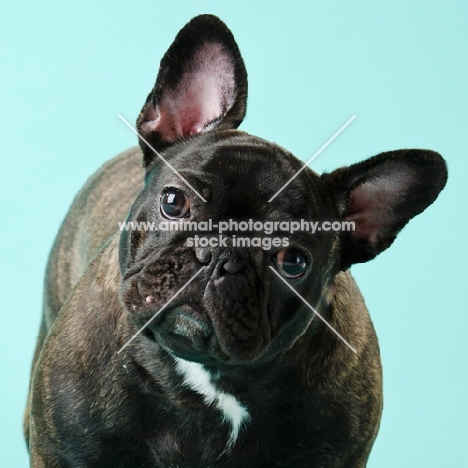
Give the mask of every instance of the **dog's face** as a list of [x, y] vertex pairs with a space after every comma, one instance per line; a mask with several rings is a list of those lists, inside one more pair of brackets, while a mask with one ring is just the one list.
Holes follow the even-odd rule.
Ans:
[[[330, 275], [322, 274], [334, 267], [335, 260], [330, 254], [337, 234], [300, 232], [292, 236], [287, 232], [240, 231], [227, 230], [222, 233], [222, 241], [214, 226], [212, 233], [185, 230], [190, 224], [211, 220], [215, 224], [228, 220], [260, 222], [306, 220], [329, 220], [335, 215], [332, 204], [322, 200], [319, 177], [311, 173], [307, 177], [297, 178], [286, 187], [275, 202], [267, 202], [302, 166], [296, 158], [272, 144], [236, 131], [225, 131], [215, 135], [201, 135], [168, 151], [167, 158], [180, 174], [204, 198], [205, 202], [176, 174], [163, 163], [159, 163], [149, 171], [145, 188], [133, 208], [129, 219], [156, 223], [177, 222], [180, 230], [154, 232], [144, 231], [124, 233], [122, 243], [126, 266], [122, 296], [128, 310], [143, 323], [166, 303], [205, 265], [205, 270], [179, 294], [148, 328], [161, 344], [180, 356], [205, 362], [214, 359], [234, 363], [256, 361], [291, 346], [298, 335], [303, 335], [314, 314], [298, 298], [287, 293], [287, 287], [269, 270], [271, 265], [316, 307]], [[240, 237], [255, 239], [264, 246], [232, 246]], [[193, 243], [196, 234], [212, 244], [201, 247]]]
[[[164, 307], [147, 328], [146, 335], [177, 356], [204, 363], [247, 364], [269, 359], [289, 348], [314, 325], [314, 312], [278, 278], [273, 269], [314, 307], [319, 308], [336, 274], [353, 263], [367, 261], [388, 247], [405, 223], [433, 202], [445, 184], [446, 168], [440, 156], [430, 151], [408, 150], [381, 154], [364, 162], [320, 176], [308, 169], [295, 176], [304, 164], [278, 146], [236, 130], [245, 113], [247, 92], [246, 72], [238, 48], [229, 30], [217, 18], [205, 15], [194, 19], [181, 31], [162, 61], [156, 85], [148, 97], [137, 122], [147, 172], [145, 186], [132, 207], [128, 221], [156, 223], [170, 222], [179, 229], [151, 231], [140, 228], [122, 232], [120, 247], [120, 259], [122, 276], [121, 299], [132, 320], [141, 326]], [[251, 229], [237, 233], [232, 226], [219, 235], [219, 223], [229, 220], [268, 223], [304, 220], [315, 222], [353, 221], [354, 232], [324, 231], [291, 233], [282, 231], [277, 223], [269, 234]], [[188, 226], [210, 221], [212, 231], [190, 231]], [[238, 237], [258, 240], [236, 244]], [[194, 236], [205, 239], [197, 244]]]

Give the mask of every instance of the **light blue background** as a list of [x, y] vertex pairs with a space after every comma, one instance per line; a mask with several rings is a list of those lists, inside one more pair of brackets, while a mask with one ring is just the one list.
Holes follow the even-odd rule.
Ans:
[[48, 252], [60, 223], [75, 193], [94, 170], [114, 155], [137, 142], [131, 132], [117, 117], [118, 112], [133, 122], [155, 79], [159, 61], [180, 27], [198, 13], [217, 13], [233, 31], [246, 61], [250, 82], [248, 116], [241, 128], [281, 144], [306, 160], [354, 113], [358, 117], [312, 164], [317, 171], [330, 170], [386, 150], [413, 147], [434, 148], [447, 158], [450, 173], [448, 185], [436, 203], [406, 227], [390, 250], [370, 263], [352, 268], [365, 295], [380, 339], [385, 379], [385, 406], [381, 429], [368, 465], [372, 468], [457, 467], [468, 466], [467, 441], [467, 315], [466, 250], [468, 64], [468, 9], [465, 1], [330, 1], [326, 2], [228, 1], [124, 1], [34, 2], [30, 0], [5, 3], [0, 7], [0, 34], [1, 230], [1, 328], [0, 465], [7, 467], [27, 467], [27, 456], [21, 433], [21, 419], [27, 391], [29, 368], [40, 317], [43, 274]]

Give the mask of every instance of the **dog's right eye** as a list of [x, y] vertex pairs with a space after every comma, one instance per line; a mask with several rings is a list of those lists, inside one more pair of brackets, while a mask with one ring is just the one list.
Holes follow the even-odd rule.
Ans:
[[186, 194], [179, 190], [174, 189], [170, 189], [163, 192], [161, 196], [160, 203], [160, 208], [162, 215], [168, 218], [173, 219], [177, 219], [187, 217], [190, 213], [190, 202]]

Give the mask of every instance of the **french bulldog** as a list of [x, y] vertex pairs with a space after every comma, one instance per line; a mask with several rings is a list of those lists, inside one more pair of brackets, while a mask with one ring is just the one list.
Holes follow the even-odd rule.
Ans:
[[[446, 183], [447, 171], [443, 157], [430, 150], [410, 149], [386, 152], [356, 164], [320, 175], [303, 166], [302, 162], [280, 146], [237, 130], [246, 112], [247, 74], [239, 50], [229, 29], [215, 16], [203, 15], [192, 19], [179, 33], [162, 60], [157, 79], [136, 122], [141, 149], [133, 148], [104, 165], [77, 195], [55, 241], [47, 268], [43, 317], [35, 353], [24, 428], [33, 468], [95, 467], [248, 468], [287, 467], [354, 468], [365, 467], [379, 427], [382, 409], [382, 372], [377, 338], [362, 296], [349, 271], [352, 264], [368, 261], [389, 247], [405, 224], [433, 202]], [[210, 242], [219, 237], [215, 229], [197, 233], [206, 243], [194, 244], [194, 232], [182, 229], [188, 223], [219, 222], [228, 220], [291, 222], [304, 219], [320, 223], [353, 222], [354, 230], [322, 230], [275, 234], [281, 241], [268, 246], [234, 245], [235, 229], [226, 230], [223, 243]], [[126, 219], [130, 223], [175, 223], [179, 230], [120, 229], [118, 223]], [[257, 232], [248, 232], [247, 238], [259, 237]]]

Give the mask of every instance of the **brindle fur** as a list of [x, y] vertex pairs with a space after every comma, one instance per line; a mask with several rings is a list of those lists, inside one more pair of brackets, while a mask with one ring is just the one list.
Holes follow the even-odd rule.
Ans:
[[[367, 161], [320, 176], [308, 169], [289, 186], [273, 205], [266, 202], [303, 164], [280, 147], [235, 129], [245, 113], [246, 75], [237, 47], [226, 27], [215, 17], [204, 16], [194, 19], [180, 34], [163, 60], [158, 80], [138, 119], [139, 131], [194, 183], [193, 169], [208, 201], [204, 206], [187, 188], [195, 213], [233, 218], [241, 210], [245, 217], [331, 220], [351, 218], [370, 202], [366, 189], [383, 175], [385, 181], [394, 176], [398, 193], [387, 198], [377, 217], [357, 217], [357, 233], [319, 233], [310, 241], [315, 263], [294, 286], [356, 350], [355, 354], [280, 282], [269, 269], [270, 257], [264, 252], [211, 249], [209, 261], [200, 260], [199, 252], [185, 247], [186, 234], [118, 233], [117, 223], [129, 214], [128, 220], [148, 219], [158, 213], [156, 205], [163, 187], [181, 183], [144, 143], [102, 166], [77, 195], [56, 239], [49, 259], [45, 284], [44, 313], [34, 357], [29, 398], [25, 416], [25, 430], [33, 468], [76, 467], [265, 467], [364, 468], [379, 427], [382, 408], [382, 377], [378, 342], [365, 303], [348, 269], [351, 264], [369, 260], [388, 247], [405, 223], [432, 203], [446, 182], [446, 167], [440, 155], [426, 150], [408, 150], [384, 153]], [[215, 328], [214, 337], [206, 349], [175, 348], [175, 354], [203, 362], [221, 390], [232, 395], [248, 409], [250, 417], [232, 447], [226, 448], [229, 431], [218, 410], [185, 385], [175, 368], [171, 350], [157, 340], [161, 321], [155, 321], [121, 353], [117, 353], [151, 314], [176, 292], [203, 264], [207, 267], [181, 301], [199, 301]], [[237, 100], [209, 132], [169, 139], [145, 125], [149, 114], [162, 103], [167, 88], [176, 89], [195, 50], [209, 40], [221, 41], [227, 51], [223, 61], [233, 60]], [[255, 315], [254, 325], [231, 324], [225, 317], [223, 305], [230, 294], [250, 302], [231, 310]], [[244, 262], [244, 270], [221, 276], [219, 271], [226, 259]], [[144, 304], [143, 288], [154, 293], [157, 302], [151, 307]], [[377, 241], [368, 235], [383, 218]], [[247, 276], [257, 287], [246, 284]]]

